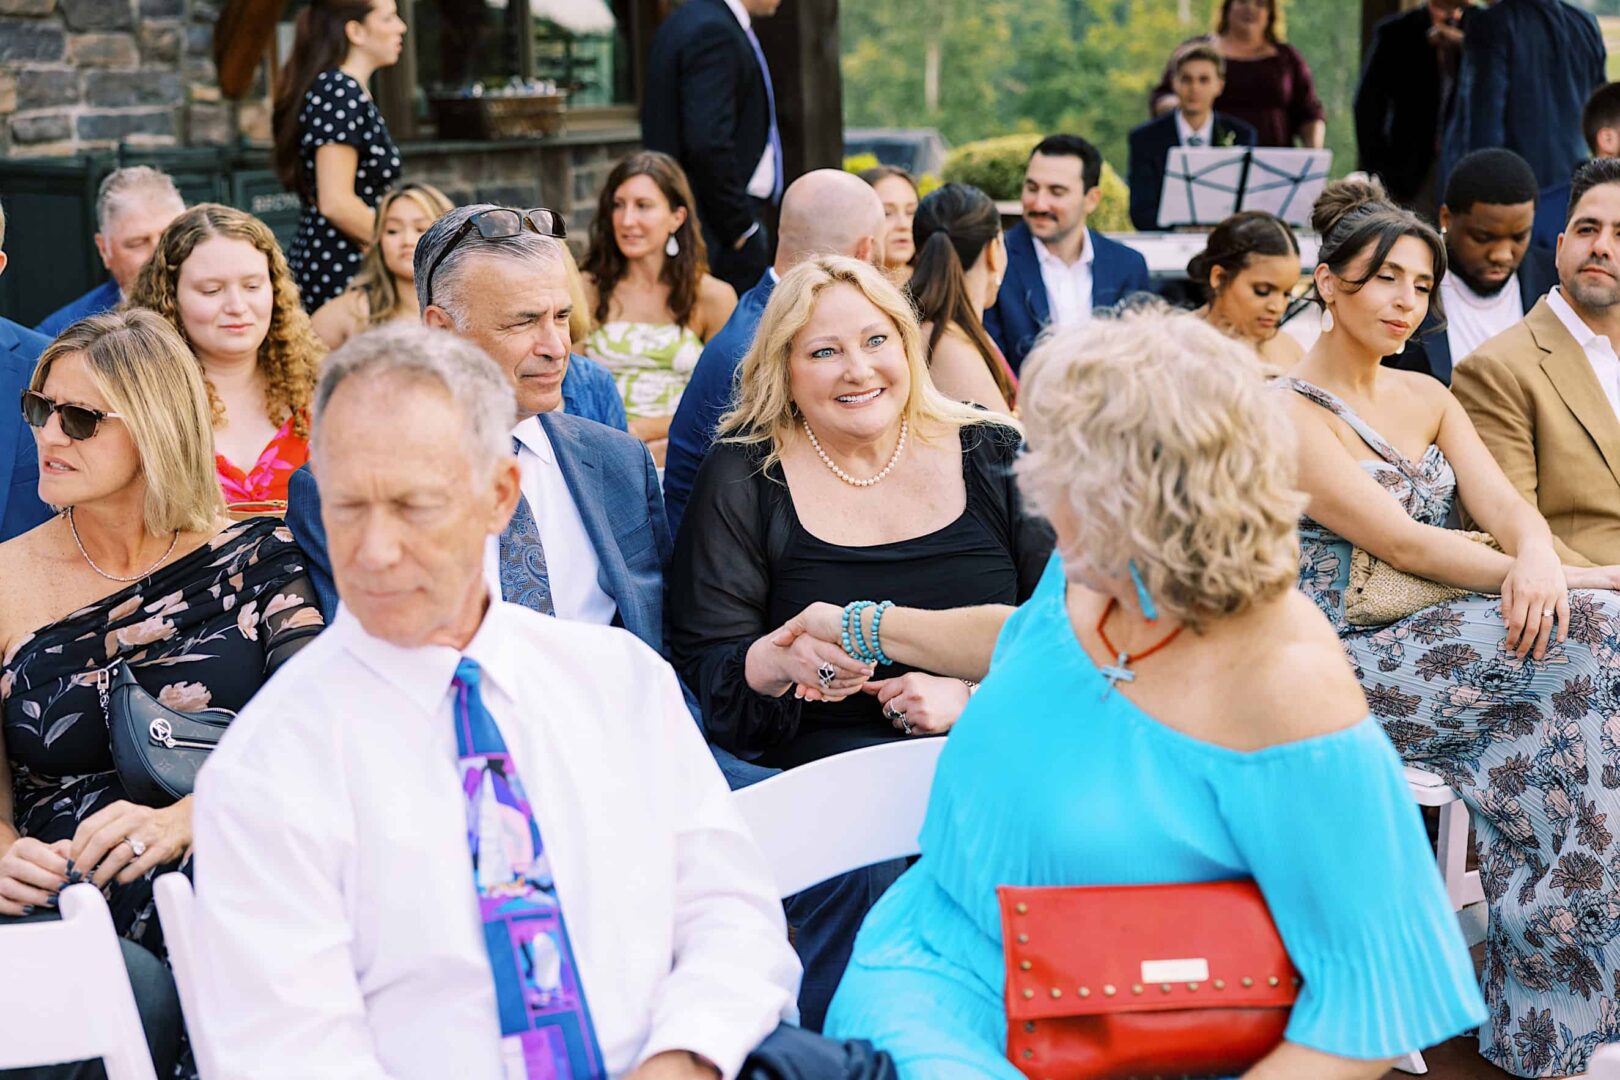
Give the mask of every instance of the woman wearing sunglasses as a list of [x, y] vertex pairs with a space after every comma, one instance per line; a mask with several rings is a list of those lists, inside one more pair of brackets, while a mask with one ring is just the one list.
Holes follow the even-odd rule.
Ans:
[[336, 349], [350, 337], [372, 326], [398, 320], [416, 321], [420, 315], [414, 283], [413, 256], [417, 240], [436, 221], [453, 207], [449, 199], [438, 189], [426, 184], [410, 183], [389, 192], [378, 205], [376, 226], [359, 270], [347, 289], [315, 311], [311, 318], [312, 328], [329, 349]]
[[169, 321], [189, 345], [200, 366], [213, 414], [216, 464], [228, 507], [237, 514], [285, 511], [289, 476], [308, 459], [308, 416], [317, 364], [325, 350], [314, 334], [281, 251], [267, 225], [243, 211], [217, 204], [200, 204], [170, 223], [130, 292], [129, 304], [154, 310]]
[[[300, 555], [286, 530], [269, 518], [229, 524], [213, 465], [210, 400], [196, 364], [174, 329], [152, 312], [136, 309], [90, 317], [70, 328], [43, 353], [20, 404], [39, 454], [39, 497], [61, 513], [0, 547], [0, 854], [0, 918], [50, 918], [61, 888], [84, 878], [106, 889], [139, 1000], [174, 995], [162, 966], [150, 882], [185, 859], [191, 845], [191, 798], [153, 807], [133, 801], [113, 765], [107, 715], [97, 685], [125, 662], [142, 689], [170, 708], [239, 710], [273, 671], [323, 626]], [[178, 1015], [153, 1048], [160, 1075], [171, 1076], [179, 1042]]]

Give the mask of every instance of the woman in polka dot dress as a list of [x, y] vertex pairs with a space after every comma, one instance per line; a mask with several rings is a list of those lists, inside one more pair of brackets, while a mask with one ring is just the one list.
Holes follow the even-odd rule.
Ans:
[[376, 205], [401, 172], [401, 159], [384, 121], [365, 87], [375, 70], [398, 62], [406, 27], [393, 0], [314, 0], [298, 17], [295, 45], [279, 80], [274, 110], [275, 166], [282, 183], [300, 196], [303, 206], [297, 233], [286, 254], [306, 310], [312, 312], [341, 293], [357, 270], [374, 228]]

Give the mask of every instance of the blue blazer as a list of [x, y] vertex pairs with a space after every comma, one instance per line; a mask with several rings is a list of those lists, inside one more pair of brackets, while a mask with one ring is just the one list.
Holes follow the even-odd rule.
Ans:
[[561, 389], [565, 413], [594, 421], [623, 432], [628, 432], [627, 415], [614, 377], [603, 365], [583, 355], [571, 354]]
[[[1429, 374], [1447, 386], [1451, 384], [1455, 363], [1463, 357], [1453, 357], [1448, 336], [1444, 331], [1437, 330], [1439, 320], [1431, 308], [1424, 321], [1400, 355], [1384, 358], [1385, 366]], [[1528, 248], [1517, 272], [1517, 285], [1524, 313], [1528, 313], [1559, 281], [1554, 258], [1550, 252], [1533, 246]]]
[[734, 375], [753, 341], [760, 320], [776, 282], [769, 271], [750, 289], [743, 294], [729, 319], [717, 334], [706, 344], [683, 392], [668, 433], [663, 494], [671, 534], [676, 535], [699, 468], [713, 443], [719, 418], [732, 404]]
[[[539, 415], [599, 561], [598, 585], [615, 601], [622, 626], [662, 653], [663, 574], [672, 548], [654, 463], [644, 444], [634, 437], [580, 417], [554, 412]], [[291, 476], [286, 521], [303, 553], [323, 612], [330, 621], [339, 600], [332, 577], [316, 479], [307, 463]]]
[[48, 338], [54, 338], [69, 326], [84, 318], [111, 310], [122, 302], [122, 296], [116, 281], [109, 280], [77, 298], [46, 317], [35, 329]]
[[[1156, 231], [1169, 150], [1181, 144], [1176, 121], [1176, 109], [1134, 128], [1128, 136], [1129, 154], [1129, 211], [1132, 224], [1140, 231]], [[1254, 146], [1257, 139], [1256, 129], [1244, 121], [1216, 112], [1213, 118], [1213, 139], [1216, 146]]]
[[[983, 323], [1015, 372], [1050, 319], [1047, 291], [1034, 248], [1035, 239], [1022, 221], [1005, 234], [1009, 264], [994, 306], [986, 310]], [[1109, 307], [1136, 291], [1151, 291], [1152, 285], [1145, 258], [1134, 250], [1087, 227], [1087, 241], [1094, 249], [1092, 307]]]
[[30, 381], [38, 358], [49, 343], [47, 338], [0, 316], [0, 543], [38, 526], [53, 514], [38, 496], [38, 455], [35, 441], [21, 414], [20, 397]]
[[1564, 230], [1567, 220], [1568, 203], [1572, 193], [1572, 179], [1546, 188], [1539, 193], [1535, 212], [1531, 244], [1535, 247], [1555, 253], [1558, 237]]

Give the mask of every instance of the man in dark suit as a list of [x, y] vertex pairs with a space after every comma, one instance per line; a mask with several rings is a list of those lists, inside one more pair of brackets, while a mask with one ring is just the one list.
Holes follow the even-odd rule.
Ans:
[[674, 156], [684, 168], [692, 187], [712, 272], [741, 294], [754, 285], [769, 263], [769, 243], [765, 231], [765, 209], [780, 199], [785, 180], [774, 93], [769, 69], [752, 26], [752, 19], [772, 16], [782, 0], [689, 0], [669, 15], [654, 35], [647, 62], [647, 87], [641, 117], [644, 146]]
[[1470, 0], [1431, 0], [1421, 7], [1383, 19], [1375, 27], [1354, 104], [1360, 170], [1380, 177], [1391, 195], [1401, 204], [1432, 218], [1437, 196], [1433, 183], [1440, 138], [1448, 113], [1462, 51], [1462, 16]]
[[[38, 452], [32, 433], [22, 419], [19, 402], [32, 377], [37, 360], [48, 344], [48, 339], [4, 317], [0, 317], [0, 543], [31, 529], [51, 516], [51, 510], [38, 497]], [[5, 216], [0, 208], [0, 247], [4, 242]], [[8, 256], [0, 249], [0, 273], [4, 272]]]
[[[486, 552], [486, 578], [502, 597], [570, 620], [621, 625], [661, 652], [663, 571], [672, 547], [654, 465], [644, 445], [632, 436], [557, 410], [571, 341], [567, 327], [570, 305], [560, 241], [527, 228], [516, 235], [485, 238], [474, 219], [498, 208], [483, 204], [456, 209], [435, 223], [419, 241], [413, 261], [424, 324], [454, 332], [480, 345], [512, 381], [521, 412], [512, 437], [521, 469], [524, 500], [506, 534]], [[316, 474], [305, 468], [295, 473], [289, 490], [288, 524], [309, 561], [309, 570], [328, 616], [335, 605]]]
[[1200, 40], [1179, 50], [1172, 60], [1172, 84], [1179, 104], [1163, 115], [1132, 130], [1129, 136], [1130, 217], [1137, 230], [1156, 231], [1168, 153], [1175, 146], [1208, 147], [1255, 146], [1257, 131], [1245, 121], [1214, 112], [1214, 102], [1224, 90], [1225, 58], [1214, 46]]
[[802, 261], [821, 255], [838, 254], [876, 263], [885, 226], [883, 203], [870, 185], [841, 169], [813, 170], [796, 179], [783, 196], [779, 242], [773, 266], [743, 295], [723, 328], [705, 346], [682, 396], [669, 430], [663, 493], [672, 536], [679, 527], [699, 467], [713, 443], [720, 416], [731, 407], [734, 374], [751, 345], [766, 304], [779, 278]]
[[1605, 82], [1606, 49], [1595, 16], [1566, 0], [1500, 0], [1491, 7], [1469, 14], [1464, 27], [1464, 46], [1452, 112], [1443, 142], [1440, 183], [1444, 183], [1452, 167], [1471, 150], [1498, 147], [1514, 150], [1529, 162], [1542, 189], [1565, 181], [1587, 154], [1580, 128], [1582, 110], [1591, 93]]
[[[1582, 115], [1582, 132], [1592, 158], [1596, 159], [1620, 157], [1620, 83], [1607, 83], [1594, 92], [1587, 102]], [[1531, 244], [1550, 252], [1555, 251], [1558, 237], [1564, 229], [1573, 183], [1567, 178], [1561, 182], [1545, 188], [1540, 193]]]
[[1046, 137], [1033, 150], [1027, 164], [1021, 202], [1025, 220], [1005, 234], [1008, 265], [995, 305], [985, 311], [984, 325], [1016, 373], [1040, 332], [1049, 324], [1064, 326], [1090, 320], [1094, 309], [1111, 306], [1133, 292], [1151, 290], [1151, 279], [1143, 255], [1086, 227], [1086, 219], [1101, 201], [1102, 155], [1093, 145], [1076, 135], [1059, 134]]
[[1438, 217], [1447, 250], [1448, 272], [1438, 291], [1448, 325], [1438, 330], [1439, 316], [1433, 303], [1421, 327], [1400, 355], [1385, 360], [1389, 366], [1424, 372], [1450, 386], [1455, 367], [1481, 345], [1520, 322], [1526, 314], [1559, 281], [1552, 255], [1529, 246], [1536, 209], [1537, 181], [1528, 164], [1511, 150], [1480, 150], [1465, 157], [1451, 173]]

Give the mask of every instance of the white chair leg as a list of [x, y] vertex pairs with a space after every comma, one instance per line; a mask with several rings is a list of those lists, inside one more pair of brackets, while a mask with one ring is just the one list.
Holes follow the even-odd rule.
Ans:
[[1469, 814], [1464, 803], [1457, 799], [1440, 807], [1437, 856], [1448, 895], [1454, 910], [1459, 911], [1468, 904], [1483, 898], [1477, 873], [1470, 875], [1466, 868], [1469, 851]]
[[1404, 1056], [1393, 1065], [1395, 1069], [1402, 1072], [1415, 1075], [1423, 1075], [1428, 1073], [1428, 1068], [1420, 1052], [1414, 1051]]

